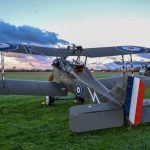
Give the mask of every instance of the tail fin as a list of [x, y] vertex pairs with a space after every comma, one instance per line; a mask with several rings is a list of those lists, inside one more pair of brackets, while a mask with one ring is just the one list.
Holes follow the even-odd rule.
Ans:
[[144, 96], [144, 82], [138, 78], [134, 77], [128, 77], [128, 82], [126, 98], [125, 103], [125, 115], [129, 120], [132, 124], [136, 125], [140, 124], [141, 120], [142, 112], [142, 108]]

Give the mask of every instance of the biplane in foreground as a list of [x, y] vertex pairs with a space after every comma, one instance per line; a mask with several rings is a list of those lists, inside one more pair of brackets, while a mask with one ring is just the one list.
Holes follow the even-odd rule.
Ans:
[[[121, 76], [97, 79], [93, 77], [91, 73], [86, 66], [87, 58], [90, 57], [99, 57], [114, 56], [121, 55], [124, 63], [124, 55], [130, 55], [132, 62], [132, 54], [150, 53], [150, 49], [148, 48], [136, 46], [120, 46], [112, 47], [90, 48], [85, 48], [85, 49], [80, 46], [69, 46], [66, 48], [55, 48], [43, 47], [19, 44], [0, 43], [0, 49], [2, 56], [2, 79], [0, 82], [0, 95], [13, 95], [11, 94], [19, 95], [41, 95], [46, 96], [46, 104], [48, 105], [52, 104], [57, 96], [67, 96], [68, 92], [74, 92], [77, 100], [83, 103], [85, 99], [92, 99], [92, 104], [80, 105], [74, 106], [70, 108], [69, 125], [73, 132], [78, 132], [89, 131], [93, 130], [109, 128], [121, 126], [126, 123], [132, 125], [137, 125], [141, 122], [150, 122], [150, 103], [148, 100], [144, 100], [144, 91], [145, 87], [150, 85], [150, 78], [143, 76], [133, 76], [135, 75], [127, 76], [125, 73]], [[24, 80], [10, 80], [4, 79], [4, 64], [3, 53], [7, 52], [26, 53], [24, 54], [47, 56], [55, 56], [56, 58], [53, 62], [53, 71], [50, 76], [48, 81]], [[76, 59], [71, 62], [66, 59], [69, 56], [76, 56]], [[85, 62], [81, 64], [80, 57], [85, 55]]]

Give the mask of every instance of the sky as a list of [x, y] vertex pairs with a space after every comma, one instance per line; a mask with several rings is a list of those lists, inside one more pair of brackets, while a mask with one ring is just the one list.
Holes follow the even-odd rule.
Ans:
[[128, 45], [137, 45], [141, 46], [150, 47], [150, 0], [54, 0], [11, 0], [0, 0], [0, 21], [16, 26], [24, 26], [22, 25], [31, 26], [45, 31], [57, 33], [59, 38], [84, 47], [100, 47], [105, 46]]

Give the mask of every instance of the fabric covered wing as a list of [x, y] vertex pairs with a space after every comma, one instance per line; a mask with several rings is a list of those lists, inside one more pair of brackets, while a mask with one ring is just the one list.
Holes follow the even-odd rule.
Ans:
[[111, 56], [124, 55], [133, 54], [146, 53], [150, 53], [150, 49], [142, 47], [136, 46], [117, 46], [115, 47], [106, 47], [94, 48], [90, 48], [84, 49], [83, 54], [84, 56], [93, 57], [100, 57]]
[[142, 47], [136, 46], [125, 46], [109, 47], [91, 48], [80, 49], [80, 50], [76, 48], [75, 49], [59, 48], [53, 48], [37, 46], [24, 45], [20, 44], [1, 43], [0, 43], [0, 51], [5, 52], [12, 52], [19, 53], [30, 54], [46, 56], [66, 57], [69, 56], [76, 56], [81, 55], [79, 56], [96, 57], [114, 56], [119, 55], [135, 54], [142, 53], [150, 53], [150, 49]]
[[54, 97], [55, 96], [66, 96], [67, 94], [67, 90], [64, 84], [62, 83], [58, 84], [58, 83], [46, 81], [30, 80], [6, 80], [2, 81], [1, 79], [0, 84], [0, 95], [35, 95], [44, 96], [49, 95]]
[[65, 56], [63, 57], [71, 55], [69, 51], [67, 50], [69, 49], [65, 49], [51, 48], [47, 47], [33, 46], [28, 45], [16, 44], [4, 43], [0, 43], [0, 51], [3, 52], [13, 52], [17, 53], [30, 54], [36, 55], [49, 56]]

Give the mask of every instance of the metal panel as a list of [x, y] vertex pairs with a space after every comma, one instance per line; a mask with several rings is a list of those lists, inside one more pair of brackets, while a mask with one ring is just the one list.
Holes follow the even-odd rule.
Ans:
[[145, 123], [146, 122], [150, 122], [150, 99], [145, 99], [143, 103], [142, 117], [142, 118], [141, 122]]
[[74, 106], [70, 108], [70, 116], [69, 125], [72, 131], [75, 132], [81, 132], [95, 130], [109, 128], [121, 126], [124, 124], [123, 110], [124, 109], [120, 107], [111, 103], [99, 104], [95, 104], [78, 106]]
[[2, 81], [0, 81], [0, 95], [32, 95], [39, 95], [44, 96], [48, 95], [53, 96], [65, 96], [67, 95], [67, 91], [61, 89], [65, 88], [64, 84], [58, 84], [54, 82], [44, 81], [28, 80], [4, 80], [4, 82]]

